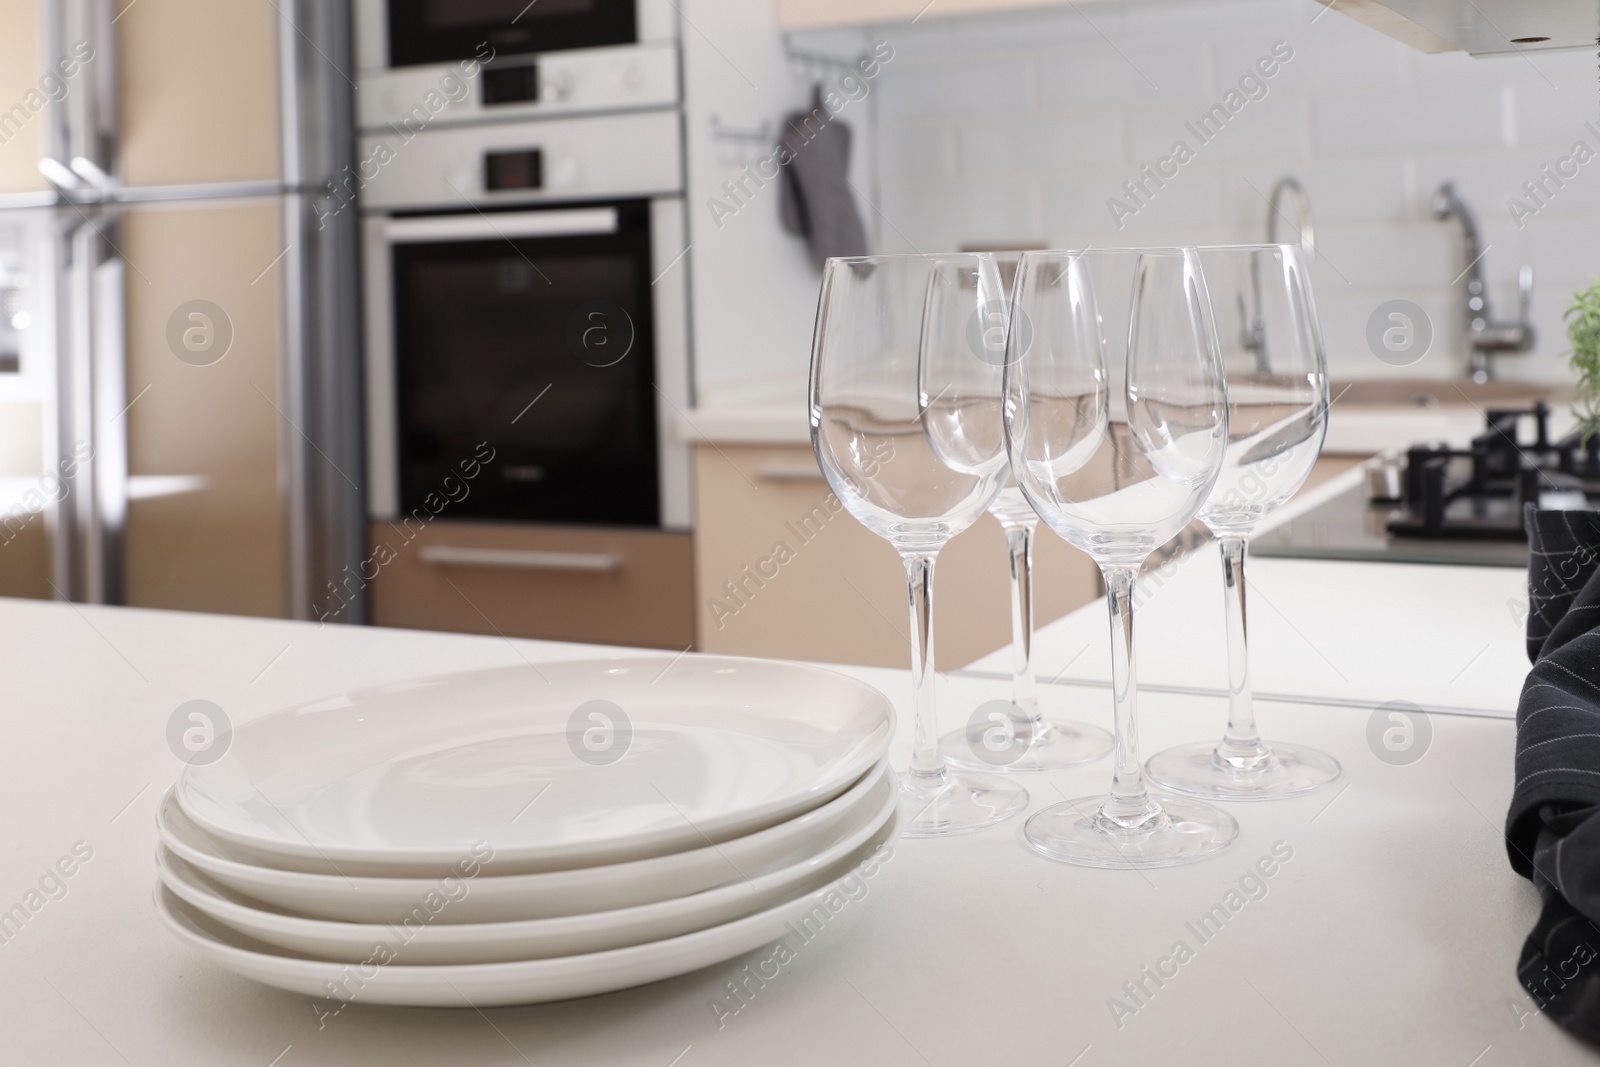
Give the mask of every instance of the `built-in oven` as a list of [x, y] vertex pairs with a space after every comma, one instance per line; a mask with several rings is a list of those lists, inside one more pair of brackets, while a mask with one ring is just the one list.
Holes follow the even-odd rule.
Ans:
[[478, 121], [541, 115], [675, 106], [679, 98], [676, 16], [671, 0], [412, 0], [357, 0], [358, 120], [363, 127], [423, 127], [437, 122]]
[[[362, 191], [364, 211], [370, 508], [377, 519], [449, 513], [449, 518], [686, 529], [690, 522], [688, 450], [671, 431], [676, 411], [688, 406], [686, 236], [675, 111], [427, 130], [403, 144], [388, 134], [390, 154]], [[369, 134], [362, 139], [362, 158], [377, 156], [385, 135]]]

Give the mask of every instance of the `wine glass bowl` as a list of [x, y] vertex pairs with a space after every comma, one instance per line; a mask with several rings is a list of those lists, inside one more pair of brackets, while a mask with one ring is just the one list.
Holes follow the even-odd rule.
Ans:
[[[1055, 253], [1027, 254], [1018, 283], [1017, 306], [1034, 320], [1031, 350], [1010, 368], [1007, 402], [1012, 421], [1012, 465], [1019, 487], [1049, 528], [1099, 562], [1139, 561], [1177, 534], [1195, 515], [1217, 475], [1222, 445], [1220, 381], [1186, 365], [1208, 360], [1211, 350], [1198, 335], [1180, 338], [1170, 318], [1208, 322], [1198, 271], [1188, 274], [1180, 250], [1152, 250], [1129, 262], [1127, 253], [1076, 252], [1057, 262]], [[1096, 294], [1096, 274], [1102, 287], [1124, 282], [1136, 289], [1126, 311], [1128, 333], [1114, 332]], [[1181, 292], [1184, 303], [1178, 316], [1159, 304], [1161, 294], [1175, 300]], [[1113, 372], [1126, 381], [1115, 391], [1110, 384]]]
[[[885, 256], [830, 260], [825, 271], [816, 332], [811, 391], [811, 416], [815, 449], [826, 479], [850, 515], [898, 548], [941, 544], [970, 526], [984, 512], [1006, 470], [998, 395], [1000, 374], [966, 349], [964, 330], [953, 333], [941, 317], [970, 318], [981, 301], [995, 299], [1000, 285], [993, 262], [978, 255]], [[966, 315], [949, 308], [964, 295]], [[991, 408], [990, 427], [983, 426], [985, 405]], [[986, 450], [973, 436], [993, 438]], [[995, 396], [985, 398], [980, 391], [992, 386]]]

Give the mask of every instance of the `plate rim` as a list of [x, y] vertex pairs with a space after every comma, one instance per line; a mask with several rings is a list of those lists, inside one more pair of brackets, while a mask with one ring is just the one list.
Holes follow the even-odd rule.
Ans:
[[[876, 687], [844, 673], [811, 664], [764, 658], [690, 653], [696, 663], [767, 668], [816, 676], [857, 691], [882, 711], [881, 722], [873, 729], [881, 735], [878, 744], [864, 749], [859, 757], [780, 801], [772, 801], [708, 829], [691, 826], [674, 837], [686, 842], [698, 838], [717, 843], [743, 834], [769, 820], [784, 821], [837, 797], [886, 755], [896, 733], [896, 710], [892, 701]], [[187, 798], [192, 778], [205, 772], [208, 765], [188, 765], [181, 771], [172, 789], [180, 807], [197, 826], [222, 839], [270, 855], [378, 865], [437, 865], [442, 869], [461, 859], [461, 847], [444, 850], [373, 849], [292, 841], [282, 838], [259, 837], [213, 823], [197, 811]], [[389, 681], [366, 687], [348, 689], [266, 712], [233, 729], [235, 734], [265, 720], [288, 716], [339, 698], [402, 687], [498, 673], [567, 669], [601, 670], [623, 664], [652, 666], [665, 660], [669, 667], [678, 661], [667, 656], [633, 655], [559, 659], [527, 664], [465, 670]], [[583, 867], [622, 862], [644, 842], [662, 837], [656, 831], [638, 831], [602, 842], [575, 842], [494, 850], [496, 859], [507, 864], [554, 864]], [[682, 850], [681, 843], [665, 850], [642, 859]]]
[[[817, 907], [849, 877], [875, 858], [884, 864], [893, 859], [899, 840], [902, 816], [898, 809], [889, 823], [860, 850], [861, 857], [819, 888], [739, 919], [675, 937], [593, 953], [543, 959], [467, 965], [383, 965], [374, 970], [394, 976], [374, 997], [350, 1000], [370, 1005], [461, 1007], [525, 1005], [551, 1002], [627, 989], [687, 974], [729, 960], [784, 936], [772, 931], [779, 920], [787, 924]], [[157, 882], [152, 900], [160, 921], [178, 939], [212, 963], [240, 977], [277, 989], [304, 994], [306, 984], [322, 988], [324, 983], [352, 966], [263, 953], [218, 941], [173, 914], [163, 896], [171, 892]], [[481, 992], [476, 1002], [461, 992], [448, 1004], [427, 993], [431, 979], [453, 986], [452, 978], [474, 986], [493, 981], [516, 984], [521, 991]], [[630, 964], [645, 971], [644, 976], [615, 974]], [[277, 969], [274, 981], [257, 976]]]
[[[729, 899], [697, 903], [722, 911], [741, 908], [750, 899], [771, 891], [785, 892], [814, 875], [826, 872], [878, 836], [893, 819], [900, 797], [892, 779], [876, 783], [872, 792], [882, 791], [884, 797], [855, 827], [827, 847], [774, 871], [689, 895], [620, 909], [544, 918], [491, 922], [429, 925], [418, 930], [418, 936], [438, 942], [437, 948], [470, 949], [470, 941], [456, 932], [471, 931], [479, 936], [525, 936], [599, 933], [616, 921], [649, 922], [678, 917], [673, 907], [717, 893]], [[304, 951], [270, 941], [189, 897], [189, 893], [210, 898], [228, 910], [247, 912], [284, 927], [277, 936], [299, 936], [303, 941], [316, 937], [316, 927], [331, 935], [336, 927], [349, 927], [344, 935], [356, 940], [383, 939], [393, 933], [387, 924], [345, 922], [306, 916], [275, 914], [218, 896], [204, 885], [194, 886], [164, 860], [159, 846], [156, 857], [158, 879], [176, 896], [207, 917], [245, 936], [292, 954]], [[731, 917], [711, 918], [697, 929], [724, 924], [743, 916], [736, 914]], [[559, 955], [587, 954], [580, 950]]]
[[[592, 890], [596, 879], [680, 877], [680, 869], [699, 863], [724, 864], [730, 851], [737, 857], [754, 849], [777, 848], [844, 819], [867, 798], [880, 781], [894, 774], [887, 758], [879, 762], [841, 795], [792, 819], [720, 844], [662, 857], [553, 872], [479, 874], [480, 884], [493, 881], [498, 891], [528, 897], [539, 893], [570, 894]], [[177, 805], [169, 790], [158, 806], [155, 818], [158, 841], [194, 867], [246, 897], [252, 896], [251, 888], [240, 888], [245, 882], [259, 893], [264, 889], [283, 893], [332, 895], [343, 900], [368, 894], [418, 896], [437, 886], [438, 878], [418, 877], [342, 876], [257, 866], [211, 854], [195, 844], [180, 840], [167, 821], [167, 804]], [[294, 906], [261, 899], [263, 904], [285, 907]], [[701, 887], [708, 890], [724, 882]], [[177, 815], [186, 817], [179, 807]]]

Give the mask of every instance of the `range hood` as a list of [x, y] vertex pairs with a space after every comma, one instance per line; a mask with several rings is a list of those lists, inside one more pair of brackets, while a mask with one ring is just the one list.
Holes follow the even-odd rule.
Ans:
[[1595, 48], [1600, 24], [1595, 0], [1363, 0], [1317, 0], [1326, 7], [1361, 22], [1425, 53], [1460, 51], [1482, 56], [1532, 51]]

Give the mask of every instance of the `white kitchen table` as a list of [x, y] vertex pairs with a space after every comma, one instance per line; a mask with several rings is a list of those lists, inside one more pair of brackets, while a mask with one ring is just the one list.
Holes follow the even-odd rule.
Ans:
[[[359, 686], [454, 670], [608, 653], [605, 649], [526, 641], [0, 600], [5, 699], [0, 789], [8, 832], [0, 860], [0, 909], [21, 901], [64, 854], [93, 850], [65, 885], [0, 944], [0, 1063], [179, 1067], [404, 1064], [693, 1066], [720, 1064], [1049, 1065], [1155, 1064], [1300, 1065], [1436, 1064], [1451, 1067], [1592, 1062], [1593, 1056], [1541, 1017], [1514, 977], [1515, 959], [1538, 906], [1533, 888], [1508, 869], [1500, 825], [1510, 793], [1513, 723], [1499, 717], [1436, 716], [1427, 753], [1408, 767], [1385, 764], [1368, 747], [1364, 709], [1284, 703], [1262, 707], [1278, 731], [1337, 754], [1347, 773], [1333, 788], [1288, 802], [1233, 807], [1244, 829], [1232, 850], [1199, 865], [1146, 872], [1089, 871], [1048, 861], [1024, 849], [1020, 819], [968, 838], [900, 841], [866, 888], [769, 979], [751, 978], [769, 949], [639, 990], [520, 1009], [403, 1010], [354, 1007], [325, 1018], [326, 1006], [242, 980], [201, 959], [162, 928], [151, 905], [156, 802], [181, 768], [163, 734], [177, 705], [199, 697], [219, 704], [236, 724], [279, 707]], [[1224, 709], [1216, 697], [1154, 692], [1144, 700], [1146, 749], [1214, 733]], [[1036, 806], [1105, 789], [1110, 768], [1105, 763], [1028, 781]], [[992, 679], [948, 677], [942, 685], [948, 723], [1005, 689]], [[908, 675], [896, 670], [841, 668], [887, 692], [902, 713], [898, 760], [906, 758]], [[1109, 725], [1106, 691], [1056, 685], [1045, 699]], [[1342, 660], [1356, 678], [1438, 639], [1423, 631], [1383, 661]], [[1348, 584], [1387, 585], [1378, 568], [1348, 565]], [[1196, 925], [1219, 904], [1225, 917], [1202, 939]], [[1165, 656], [1145, 635], [1147, 664]]]

